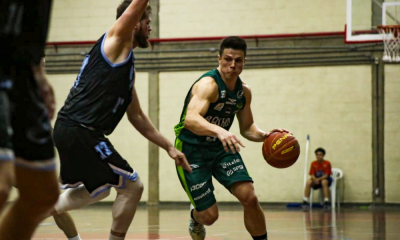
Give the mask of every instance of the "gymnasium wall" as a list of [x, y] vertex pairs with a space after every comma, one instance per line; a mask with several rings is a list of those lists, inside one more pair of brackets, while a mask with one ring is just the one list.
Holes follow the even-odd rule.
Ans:
[[[261, 157], [261, 144], [245, 141], [247, 147], [241, 152], [250, 172], [255, 181], [256, 190], [262, 202], [284, 202], [297, 201], [302, 197], [303, 187], [304, 155], [306, 135], [311, 134], [310, 159], [313, 159], [313, 150], [321, 146], [327, 149], [326, 158], [332, 161], [332, 166], [343, 169], [345, 175], [342, 188], [342, 196], [346, 202], [371, 202], [372, 174], [372, 159], [371, 70], [369, 66], [351, 66], [347, 67], [317, 67], [282, 69], [245, 70], [241, 77], [252, 87], [254, 97], [252, 106], [256, 121], [263, 129], [268, 130], [277, 127], [287, 128], [294, 132], [300, 143], [303, 150], [298, 163], [286, 170], [279, 170], [269, 167]], [[254, 1], [224, 0], [160, 0], [160, 38], [182, 37], [268, 34], [310, 32], [343, 31], [346, 18], [346, 0], [325, 2], [318, 0], [298, 1], [260, 0]], [[121, 0], [54, 0], [49, 41], [72, 41], [97, 40], [115, 22], [115, 10]], [[400, 202], [400, 192], [397, 184], [400, 180], [399, 167], [399, 152], [396, 145], [400, 142], [399, 123], [400, 85], [398, 81], [400, 70], [398, 65], [386, 65], [386, 127], [385, 131], [386, 197], [388, 202]], [[160, 129], [172, 142], [174, 138], [173, 127], [179, 119], [184, 98], [192, 83], [203, 72], [170, 72], [160, 74]], [[147, 201], [148, 165], [147, 141], [132, 128], [125, 117], [110, 139], [118, 150], [139, 173], [146, 187], [141, 201]], [[175, 172], [174, 164], [164, 151], [160, 150], [160, 201], [187, 201], [187, 197], [181, 187]], [[50, 79], [54, 86], [57, 96], [58, 107], [61, 107], [77, 74], [71, 75], [49, 75]], [[359, 10], [353, 20], [355, 29], [369, 29], [371, 24], [371, 5], [363, 0], [356, 0], [355, 7]], [[138, 73], [136, 85], [144, 112], [148, 110], [148, 90], [147, 73]], [[215, 181], [216, 194], [218, 201], [234, 201], [233, 197]], [[234, 123], [233, 132], [239, 135], [237, 123]], [[115, 199], [111, 195], [107, 200]]]
[[[318, 0], [299, 1], [261, 0], [252, 1], [228, 0], [160, 0], [160, 38], [211, 36], [242, 35], [312, 32], [343, 31], [346, 20], [346, 0], [340, 0], [327, 2]], [[71, 41], [96, 40], [111, 27], [115, 20], [115, 12], [120, 0], [54, 0], [50, 34], [49, 41]], [[358, 10], [358, 15], [353, 18], [355, 29], [369, 29], [371, 24], [371, 4], [365, 4], [364, 0], [355, 1], [355, 6]]]
[[385, 140], [385, 178], [386, 198], [386, 202], [396, 203], [400, 203], [400, 185], [399, 187], [400, 179], [400, 149], [399, 151], [400, 136], [400, 82], [399, 78], [400, 74], [400, 65], [386, 65], [385, 68]]
[[[253, 94], [252, 108], [256, 123], [264, 130], [270, 130], [274, 128], [287, 128], [293, 132], [301, 144], [302, 152], [298, 162], [290, 168], [282, 170], [275, 169], [266, 164], [262, 157], [260, 143], [252, 143], [241, 137], [247, 147], [241, 152], [250, 174], [254, 179], [257, 193], [262, 202], [284, 202], [299, 201], [303, 195], [303, 182], [305, 143], [307, 134], [311, 135], [310, 154], [310, 160], [315, 158], [313, 152], [317, 147], [324, 147], [327, 151], [326, 159], [332, 161], [332, 166], [342, 169], [345, 174], [342, 196], [346, 202], [371, 202], [372, 175], [371, 122], [371, 68], [367, 66], [353, 66], [349, 67], [322, 67], [256, 70], [245, 70], [241, 78], [251, 86]], [[160, 73], [161, 100], [160, 113], [160, 130], [170, 139], [174, 139], [173, 126], [178, 122], [186, 93], [192, 84], [203, 72], [182, 72], [178, 73]], [[187, 201], [186, 193], [181, 189], [172, 161], [163, 151], [160, 158], [161, 201]], [[216, 188], [216, 196], [219, 201], [235, 201], [230, 193], [214, 180]], [[234, 123], [232, 132], [240, 136], [237, 123]]]

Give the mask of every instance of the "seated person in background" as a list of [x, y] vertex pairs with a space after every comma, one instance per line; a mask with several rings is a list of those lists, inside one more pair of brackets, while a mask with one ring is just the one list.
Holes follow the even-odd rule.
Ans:
[[309, 209], [309, 200], [311, 188], [316, 189], [322, 188], [324, 197], [324, 209], [330, 209], [329, 196], [329, 188], [332, 182], [331, 173], [332, 175], [331, 165], [329, 161], [323, 159], [326, 153], [325, 149], [321, 148], [316, 148], [315, 153], [317, 160], [313, 161], [311, 165], [309, 174], [311, 175], [311, 178], [307, 181], [304, 192], [303, 203], [303, 209]]

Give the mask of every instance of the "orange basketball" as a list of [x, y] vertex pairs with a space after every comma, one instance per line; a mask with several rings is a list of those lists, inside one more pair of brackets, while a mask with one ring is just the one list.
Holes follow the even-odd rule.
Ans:
[[300, 146], [298, 142], [292, 133], [282, 132], [275, 132], [270, 135], [264, 142], [262, 149], [263, 155], [268, 164], [276, 168], [286, 168], [294, 164], [297, 160], [300, 154]]

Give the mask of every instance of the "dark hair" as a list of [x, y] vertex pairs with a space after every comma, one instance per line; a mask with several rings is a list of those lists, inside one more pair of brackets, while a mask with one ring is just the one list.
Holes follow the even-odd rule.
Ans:
[[[123, 14], [130, 4], [131, 4], [132, 0], [123, 0], [119, 6], [118, 5], [116, 19], [117, 19]], [[151, 4], [148, 4], [140, 20], [141, 21], [146, 18], [151, 14], [152, 9], [150, 5]]]
[[326, 153], [325, 149], [321, 148], [317, 148], [315, 151], [315, 154], [317, 154], [317, 152], [322, 152], [324, 156]]
[[247, 45], [245, 40], [239, 37], [235, 36], [231, 36], [224, 39], [223, 40], [221, 43], [220, 47], [220, 51], [219, 53], [221, 57], [225, 49], [229, 49], [230, 48], [236, 50], [243, 50], [245, 56], [246, 58], [247, 50]]

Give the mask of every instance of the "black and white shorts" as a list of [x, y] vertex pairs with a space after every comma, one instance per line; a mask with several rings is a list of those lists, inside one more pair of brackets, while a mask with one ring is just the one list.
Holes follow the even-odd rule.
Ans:
[[48, 113], [35, 81], [29, 64], [10, 65], [6, 66], [2, 64], [0, 71], [0, 161], [15, 161], [15, 165], [19, 167], [24, 167], [42, 171], [55, 171], [56, 167], [54, 156], [54, 146], [51, 134], [51, 126], [48, 117]]
[[53, 135], [54, 141], [60, 157], [61, 167], [61, 172], [60, 172], [63, 189], [78, 187], [79, 185], [83, 184], [93, 198], [101, 193], [107, 191], [112, 187], [123, 189], [127, 180], [136, 182], [138, 174], [128, 163], [115, 149], [109, 140], [100, 132], [88, 129], [70, 121], [62, 119], [57, 119], [55, 126]]

